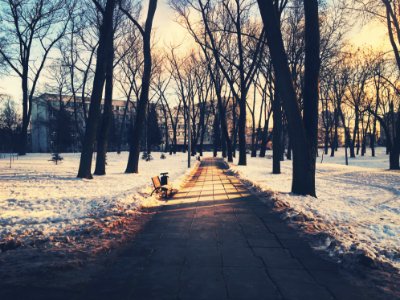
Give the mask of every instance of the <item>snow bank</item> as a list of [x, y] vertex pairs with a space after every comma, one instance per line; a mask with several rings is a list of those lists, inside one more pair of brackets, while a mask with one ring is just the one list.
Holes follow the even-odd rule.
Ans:
[[274, 198], [287, 204], [291, 209], [286, 210], [287, 217], [291, 219], [296, 215], [302, 214], [306, 218], [305, 222], [318, 225], [320, 230], [328, 233], [334, 240], [326, 236], [317, 246], [327, 251], [332, 255], [338, 255], [351, 252], [356, 253], [362, 253], [368, 257], [390, 263], [400, 270], [400, 172], [388, 171], [388, 158], [384, 153], [384, 149], [378, 148], [376, 159], [369, 156], [350, 159], [350, 165], [345, 167], [343, 151], [338, 152], [336, 158], [325, 157], [322, 164], [318, 158], [316, 183], [318, 198], [297, 196], [290, 194], [291, 186], [291, 161], [282, 162], [282, 175], [272, 175], [272, 159], [262, 158], [248, 158], [248, 167], [231, 164], [231, 169], [238, 173], [240, 177], [251, 182], [263, 190], [272, 192]]
[[107, 157], [107, 176], [97, 176], [92, 180], [84, 180], [75, 178], [79, 162], [79, 154], [62, 154], [64, 159], [58, 166], [49, 161], [51, 154], [29, 154], [14, 161], [10, 169], [8, 158], [0, 159], [0, 240], [6, 237], [24, 237], [29, 238], [33, 233], [48, 237], [52, 233], [62, 231], [73, 226], [80, 226], [89, 220], [113, 214], [118, 211], [131, 211], [142, 205], [154, 205], [157, 200], [148, 197], [152, 189], [151, 177], [157, 175], [161, 172], [169, 172], [170, 178], [173, 182], [174, 187], [179, 187], [187, 172], [187, 154], [178, 153], [172, 156], [166, 155], [166, 159], [160, 159], [160, 153], [153, 153], [154, 160], [147, 162], [140, 160], [139, 174], [124, 174], [128, 153], [109, 153]]

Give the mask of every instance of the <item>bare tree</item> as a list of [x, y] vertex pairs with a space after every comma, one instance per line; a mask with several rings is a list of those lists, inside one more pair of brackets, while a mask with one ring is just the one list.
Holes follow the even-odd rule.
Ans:
[[272, 62], [275, 71], [277, 87], [282, 98], [288, 122], [290, 138], [293, 144], [293, 171], [292, 192], [298, 194], [316, 196], [315, 183], [315, 168], [317, 148], [318, 108], [318, 84], [320, 60], [320, 42], [318, 8], [318, 0], [304, 1], [305, 21], [305, 68], [303, 93], [303, 118], [301, 115], [295, 90], [291, 76], [286, 53], [284, 47], [280, 25], [278, 16], [272, 0], [263, 1], [259, 0], [258, 2], [263, 20]]
[[[247, 95], [260, 60], [259, 56], [264, 46], [264, 34], [257, 25], [251, 22], [249, 15], [254, 3], [240, 0], [230, 1], [221, 1], [216, 4], [212, 1], [208, 0], [204, 1], [171, 1], [172, 6], [179, 14], [183, 23], [197, 42], [210, 51], [218, 67], [225, 78], [240, 109], [238, 124], [239, 148], [239, 165], [246, 165], [246, 125]], [[201, 26], [194, 28], [189, 17], [191, 9], [197, 12], [202, 21]], [[206, 38], [202, 39], [205, 34]]]
[[152, 62], [151, 47], [151, 35], [153, 20], [157, 5], [157, 0], [149, 0], [149, 5], [147, 13], [147, 17], [143, 28], [127, 9], [122, 6], [120, 8], [132, 23], [137, 27], [143, 38], [143, 54], [144, 60], [142, 82], [141, 93], [137, 104], [135, 121], [133, 129], [133, 138], [131, 142], [127, 167], [125, 171], [127, 173], [138, 173], [138, 169], [140, 149], [140, 142], [143, 126], [145, 119], [147, 105], [149, 101], [149, 93], [151, 81]]
[[[399, 3], [397, 0], [393, 1], [389, 0], [353, 0], [356, 6], [356, 10], [363, 12], [381, 21], [386, 25], [388, 32], [388, 36], [398, 70], [400, 71], [400, 16]], [[392, 137], [393, 143], [391, 146], [390, 155], [390, 169], [400, 169], [400, 111], [399, 107], [397, 107], [393, 109], [393, 115], [396, 115], [393, 121], [393, 125], [396, 129], [395, 135]]]
[[269, 124], [272, 112], [272, 107], [274, 91], [274, 80], [273, 76], [272, 65], [268, 55], [264, 54], [263, 62], [261, 66], [260, 71], [262, 75], [264, 83], [259, 82], [258, 87], [261, 91], [262, 102], [263, 104], [260, 110], [260, 119], [263, 112], [264, 126], [261, 135], [260, 157], [265, 157], [267, 148], [267, 144], [269, 140]]
[[118, 134], [117, 150], [119, 154], [122, 146], [123, 137], [127, 135], [125, 131], [127, 123], [132, 124], [133, 120], [133, 113], [128, 115], [130, 108], [133, 107], [140, 95], [141, 87], [141, 82], [143, 71], [143, 63], [142, 42], [139, 36], [140, 34], [133, 24], [126, 24], [128, 31], [125, 35], [125, 43], [123, 43], [117, 48], [117, 52], [120, 52], [119, 56], [122, 57], [118, 70], [116, 83], [118, 84], [126, 99], [123, 115]]
[[20, 144], [19, 154], [24, 155], [27, 151], [27, 133], [31, 115], [32, 106], [32, 102], [40, 76], [49, 56], [50, 52], [55, 45], [64, 35], [66, 31], [69, 19], [67, 5], [73, 8], [73, 4], [66, 0], [49, 1], [41, 0], [29, 1], [31, 0], [2, 0], [1, 23], [2, 30], [0, 34], [0, 55], [7, 64], [17, 75], [21, 79], [22, 97], [22, 125], [19, 146]]
[[114, 11], [116, 7], [116, 0], [107, 0], [107, 1], [104, 7], [96, 0], [92, 0], [97, 9], [101, 14], [102, 19], [99, 31], [99, 44], [97, 50], [97, 60], [90, 103], [89, 113], [82, 150], [78, 175], [79, 178], [83, 178], [92, 179], [91, 169], [92, 161], [93, 149], [96, 138], [101, 110], [101, 103], [106, 75], [107, 62], [109, 56], [112, 51], [111, 47], [113, 34], [113, 25]]
[[114, 79], [114, 71], [115, 67], [123, 58], [128, 53], [119, 53], [114, 50], [119, 47], [118, 42], [125, 43], [125, 39], [120, 36], [124, 36], [124, 32], [120, 30], [123, 21], [121, 12], [116, 10], [112, 26], [113, 26], [110, 39], [108, 40], [108, 44], [109, 52], [108, 50], [105, 80], [105, 88], [104, 107], [97, 139], [97, 149], [95, 175], [105, 175], [106, 171], [106, 156], [108, 149], [109, 140], [112, 123], [113, 113], [113, 108], [112, 103], [113, 99]]
[[194, 137], [194, 145], [198, 145], [199, 156], [203, 156], [203, 147], [204, 139], [210, 115], [211, 106], [213, 105], [211, 95], [213, 84], [210, 78], [209, 74], [209, 70], [207, 66], [207, 60], [199, 54], [197, 59], [195, 56], [195, 64], [200, 65], [200, 68], [195, 68], [195, 83], [197, 91], [198, 99], [198, 103], [197, 105], [199, 118], [198, 123], [196, 119], [193, 120], [197, 123], [197, 136]]
[[153, 81], [152, 88], [154, 92], [157, 97], [157, 102], [161, 107], [164, 123], [164, 134], [163, 132], [164, 140], [164, 152], [169, 152], [167, 151], [172, 149], [170, 147], [169, 124], [170, 123], [169, 116], [169, 106], [168, 101], [166, 97], [166, 92], [170, 85], [171, 80], [172, 76], [165, 71], [164, 65], [166, 60], [164, 56], [160, 55], [155, 57], [155, 63], [153, 69]]
[[76, 134], [76, 141], [77, 145], [83, 143], [84, 127], [82, 124], [86, 125], [88, 113], [86, 101], [89, 96], [91, 91], [88, 87], [91, 83], [93, 72], [93, 64], [95, 57], [99, 39], [98, 32], [100, 18], [99, 17], [100, 12], [88, 1], [83, 1], [78, 3], [73, 11], [70, 11], [70, 21], [66, 36], [58, 43], [58, 47], [60, 56], [60, 64], [67, 68], [66, 79], [68, 87], [67, 88], [68, 93], [72, 95], [73, 101], [75, 130]]
[[351, 64], [348, 65], [349, 71], [349, 81], [347, 97], [348, 103], [354, 110], [354, 114], [355, 118], [354, 123], [354, 127], [352, 131], [352, 136], [350, 140], [350, 158], [356, 158], [355, 148], [359, 149], [360, 143], [356, 141], [359, 134], [359, 128], [361, 117], [361, 111], [364, 100], [365, 100], [367, 83], [370, 75], [370, 71], [369, 62], [367, 61], [365, 56], [362, 57], [359, 56], [355, 57], [351, 57]]

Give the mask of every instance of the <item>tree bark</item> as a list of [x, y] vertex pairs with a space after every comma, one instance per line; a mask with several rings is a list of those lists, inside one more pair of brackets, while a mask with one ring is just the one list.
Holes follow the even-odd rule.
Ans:
[[239, 108], [240, 110], [238, 124], [239, 149], [239, 156], [238, 165], [243, 165], [244, 167], [247, 163], [246, 148], [246, 115], [247, 111], [246, 102], [246, 98], [239, 100]]
[[269, 133], [268, 130], [269, 125], [270, 115], [269, 115], [265, 122], [262, 135], [262, 139], [260, 149], [259, 157], [265, 157], [267, 148], [268, 138]]
[[100, 33], [99, 44], [97, 52], [97, 60], [90, 105], [89, 110], [89, 114], [81, 153], [80, 164], [77, 177], [82, 178], [92, 179], [91, 169], [94, 143], [95, 143], [100, 113], [100, 108], [104, 85], [108, 53], [109, 49], [108, 44], [109, 44], [108, 40], [111, 38], [113, 29], [113, 21], [114, 9], [116, 4], [116, 0], [108, 0], [105, 9], [103, 17], [103, 21], [100, 28]]
[[334, 111], [334, 133], [333, 140], [331, 143], [331, 152], [330, 156], [333, 157], [334, 157], [335, 152], [338, 146], [338, 125], [339, 121], [338, 118], [339, 118], [338, 114], [338, 110], [336, 108]]
[[390, 154], [390, 169], [393, 170], [399, 170], [400, 168], [400, 110], [397, 114], [396, 122], [395, 131], [393, 139], [393, 145]]
[[282, 113], [279, 93], [275, 91], [275, 96], [272, 104], [273, 106], [273, 159], [272, 174], [281, 174], [281, 167], [280, 162], [281, 164], [282, 141]]
[[29, 123], [28, 108], [28, 69], [24, 67], [24, 69], [22, 79], [23, 104], [22, 122], [22, 126], [20, 134], [19, 146], [19, 150], [18, 154], [21, 155], [25, 155], [27, 151], [27, 132]]
[[106, 156], [108, 148], [108, 142], [110, 133], [110, 129], [112, 121], [112, 113], [113, 81], [113, 74], [114, 52], [114, 45], [113, 41], [114, 37], [114, 32], [112, 32], [111, 37], [108, 42], [108, 51], [106, 71], [105, 87], [105, 91], [104, 108], [99, 133], [98, 131], [97, 150], [96, 161], [96, 165], [94, 173], [96, 175], [106, 175]]
[[146, 110], [149, 99], [149, 91], [151, 80], [152, 59], [151, 54], [151, 33], [154, 16], [157, 5], [157, 0], [150, 0], [147, 17], [144, 30], [142, 33], [143, 39], [143, 44], [144, 66], [142, 78], [142, 85], [140, 97], [137, 105], [136, 116], [133, 131], [133, 138], [130, 147], [128, 162], [125, 173], [138, 173], [139, 169], [138, 169], [140, 150], [140, 142], [143, 129], [143, 126], [146, 115]]
[[320, 59], [319, 54], [319, 33], [318, 0], [310, 0], [304, 1], [305, 15], [305, 52], [306, 56], [305, 60], [304, 105], [304, 119], [302, 118], [299, 107], [289, 68], [282, 37], [278, 16], [272, 0], [258, 0], [259, 5], [265, 29], [272, 62], [276, 76], [277, 87], [282, 98], [286, 115], [288, 120], [289, 135], [293, 144], [293, 171], [292, 192], [296, 194], [316, 196], [315, 185], [315, 167], [317, 140], [318, 112], [318, 83]]

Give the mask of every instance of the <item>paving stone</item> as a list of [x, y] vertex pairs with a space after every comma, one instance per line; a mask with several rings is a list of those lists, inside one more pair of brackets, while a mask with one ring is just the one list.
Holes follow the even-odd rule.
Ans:
[[334, 299], [327, 289], [322, 286], [318, 285], [316, 281], [304, 270], [288, 270], [277, 268], [279, 269], [268, 269], [268, 272], [271, 277], [273, 282], [277, 284], [280, 291], [283, 295], [285, 299], [308, 300], [312, 299], [325, 300], [332, 300]]
[[138, 277], [132, 282], [130, 287], [131, 291], [130, 295], [131, 299], [139, 300], [150, 299], [177, 299], [180, 285], [179, 282], [179, 277], [181, 270], [181, 268], [173, 266], [161, 266], [157, 263], [151, 265], [143, 270], [138, 270]]
[[249, 240], [248, 238], [248, 242], [250, 246], [250, 247], [265, 248], [282, 248], [282, 246], [278, 241], [276, 238], [269, 238], [271, 239], [263, 238], [250, 238]]
[[293, 258], [288, 250], [281, 248], [253, 248], [254, 253], [263, 260], [267, 268], [291, 269], [301, 269], [303, 268], [297, 259]]
[[224, 267], [263, 267], [262, 261], [257, 257], [255, 256], [250, 248], [241, 246], [232, 247], [224, 245], [220, 247], [221, 249], [223, 264]]
[[200, 266], [205, 267], [222, 267], [222, 257], [219, 249], [216, 245], [214, 246], [188, 246], [185, 253], [185, 264], [192, 267]]
[[282, 299], [282, 298], [277, 288], [269, 277], [266, 273], [264, 269], [260, 268], [237, 268], [225, 267], [223, 270], [230, 299]]
[[162, 248], [157, 248], [154, 253], [150, 256], [150, 262], [155, 265], [166, 266], [164, 265], [171, 266], [178, 266], [183, 265], [184, 261], [184, 258], [185, 248], [181, 247], [169, 246]]
[[350, 284], [349, 279], [344, 276], [339, 270], [333, 271], [329, 271], [311, 270], [310, 272], [313, 276], [317, 282], [326, 287], [337, 299], [350, 300], [356, 300], [375, 299], [376, 291], [372, 290], [371, 288], [365, 287], [361, 289], [355, 289], [353, 285]]
[[224, 280], [222, 273], [222, 269], [214, 267], [194, 267], [184, 267], [181, 276], [181, 289], [179, 295], [179, 299], [198, 300], [202, 299], [206, 300], [211, 299], [227, 299], [227, 293]]

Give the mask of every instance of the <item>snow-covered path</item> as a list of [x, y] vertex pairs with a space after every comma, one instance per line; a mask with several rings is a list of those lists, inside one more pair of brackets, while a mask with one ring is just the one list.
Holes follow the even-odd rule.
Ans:
[[318, 248], [325, 248], [332, 255], [351, 253], [362, 253], [369, 257], [390, 263], [400, 270], [400, 172], [387, 170], [388, 164], [384, 149], [378, 149], [376, 159], [368, 156], [350, 160], [350, 166], [344, 166], [343, 153], [339, 152], [336, 158], [325, 157], [323, 163], [317, 162], [317, 177], [316, 181], [318, 198], [294, 196], [290, 194], [291, 184], [291, 161], [282, 162], [282, 175], [271, 175], [272, 165], [272, 159], [249, 158], [247, 167], [243, 167], [232, 164], [231, 168], [238, 173], [240, 177], [251, 182], [262, 189], [273, 193], [276, 199], [286, 202], [290, 207], [286, 214], [294, 221], [299, 213], [307, 217], [304, 225], [316, 224], [323, 227], [319, 230], [327, 232], [336, 239], [339, 243], [327, 238], [321, 241]]
[[124, 174], [127, 160], [127, 153], [118, 154], [110, 152], [107, 157], [107, 176], [97, 176], [92, 180], [83, 180], [75, 178], [79, 161], [79, 154], [62, 154], [64, 159], [58, 166], [49, 161], [50, 154], [29, 154], [14, 161], [10, 169], [8, 158], [0, 159], [0, 240], [7, 236], [12, 237], [27, 238], [33, 234], [48, 236], [72, 226], [79, 226], [98, 216], [112, 215], [118, 210], [133, 210], [140, 206], [151, 190], [151, 177], [157, 175], [161, 172], [168, 172], [175, 186], [179, 186], [180, 182], [187, 171], [187, 155], [182, 153], [172, 156], [166, 155], [166, 159], [160, 159], [160, 153], [153, 153], [154, 160], [147, 162], [140, 160], [140, 174]]

